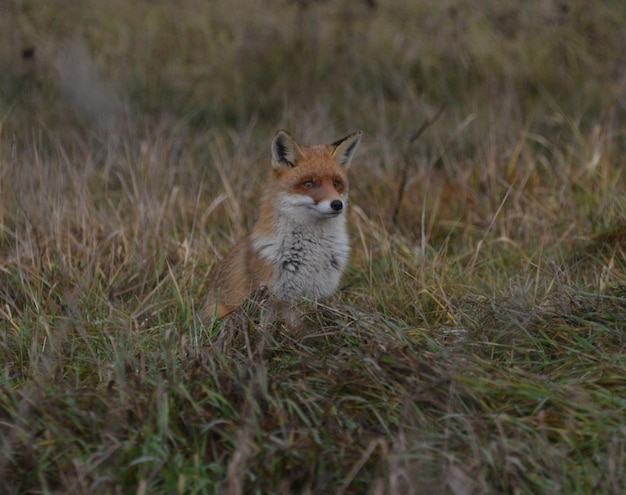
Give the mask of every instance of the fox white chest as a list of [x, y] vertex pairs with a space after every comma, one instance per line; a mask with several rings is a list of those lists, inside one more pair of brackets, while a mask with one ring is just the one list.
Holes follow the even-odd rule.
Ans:
[[344, 215], [340, 217], [307, 225], [283, 223], [279, 227], [276, 234], [271, 236], [259, 236], [253, 240], [254, 247], [260, 252], [262, 256], [276, 267], [277, 276], [272, 280], [266, 282], [269, 288], [280, 300], [291, 301], [300, 298], [316, 299], [330, 296], [336, 291], [342, 274], [348, 261], [350, 249]]

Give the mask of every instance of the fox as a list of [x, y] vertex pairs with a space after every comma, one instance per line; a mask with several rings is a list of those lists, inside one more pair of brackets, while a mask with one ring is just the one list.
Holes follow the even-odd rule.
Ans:
[[271, 173], [262, 190], [258, 218], [249, 234], [237, 242], [217, 267], [209, 286], [209, 294], [203, 311], [205, 320], [225, 318], [242, 305], [254, 290], [264, 287], [279, 301], [291, 304], [303, 299], [316, 301], [334, 294], [349, 260], [350, 246], [347, 228], [348, 171], [361, 140], [362, 131], [357, 131], [328, 145], [316, 145], [309, 147], [299, 144], [286, 130], [278, 130], [271, 141]]

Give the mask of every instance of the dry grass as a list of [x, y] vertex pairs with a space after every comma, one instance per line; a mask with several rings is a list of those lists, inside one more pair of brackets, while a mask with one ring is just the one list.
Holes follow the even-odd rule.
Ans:
[[[626, 186], [622, 157], [626, 148], [624, 100], [626, 24], [619, 2], [431, 2], [290, 2], [188, 1], [169, 3], [22, 1], [4, 1], [0, 25], [0, 476], [2, 493], [340, 493], [344, 494], [623, 493], [626, 486]], [[366, 136], [353, 168], [350, 220], [354, 256], [339, 293], [323, 305], [301, 307], [303, 322], [297, 332], [267, 315], [265, 294], [258, 294], [228, 322], [203, 324], [198, 317], [211, 267], [254, 219], [272, 133], [286, 127], [304, 143], [332, 140], [360, 127]], [[410, 140], [427, 121], [432, 121], [415, 142]]]

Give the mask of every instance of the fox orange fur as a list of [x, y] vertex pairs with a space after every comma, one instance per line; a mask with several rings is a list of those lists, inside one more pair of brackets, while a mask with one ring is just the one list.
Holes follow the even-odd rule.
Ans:
[[360, 142], [362, 133], [358, 131], [329, 145], [301, 146], [287, 131], [281, 130], [274, 136], [271, 147], [272, 174], [263, 190], [259, 217], [251, 233], [237, 243], [217, 268], [213, 278], [204, 312], [206, 318], [226, 316], [240, 306], [255, 289], [266, 286], [277, 299], [288, 302], [304, 299], [315, 300], [332, 295], [336, 290], [348, 260], [350, 248], [346, 225], [348, 185], [348, 169]]

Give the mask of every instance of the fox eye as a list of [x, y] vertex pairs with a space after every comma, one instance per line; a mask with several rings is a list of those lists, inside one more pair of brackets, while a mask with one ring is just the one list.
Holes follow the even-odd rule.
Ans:
[[306, 188], [311, 188], [315, 186], [314, 181], [310, 180], [307, 180], [302, 183], [302, 185]]
[[334, 180], [333, 183], [333, 185], [335, 189], [339, 189], [342, 185], [342, 182], [339, 180]]

